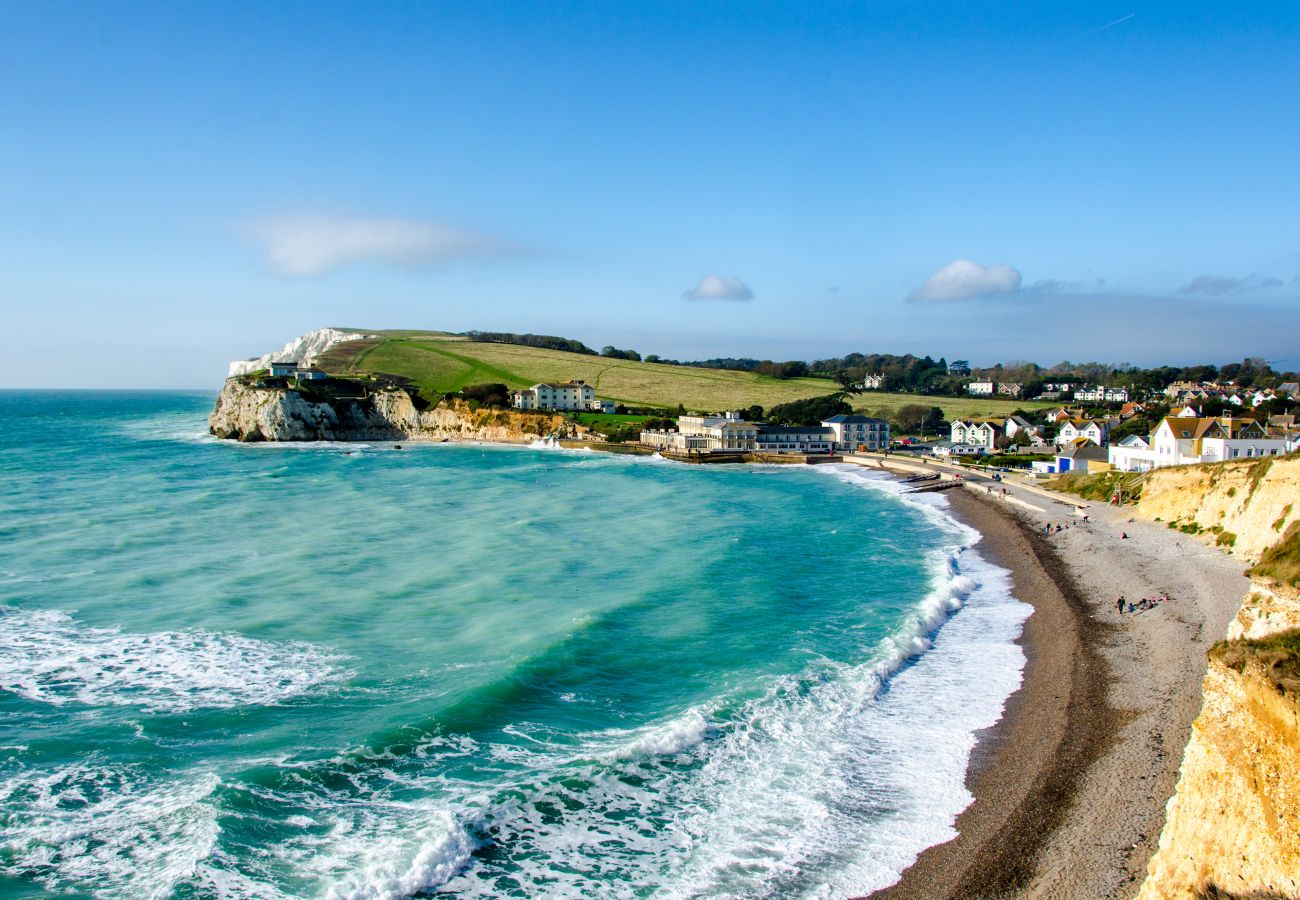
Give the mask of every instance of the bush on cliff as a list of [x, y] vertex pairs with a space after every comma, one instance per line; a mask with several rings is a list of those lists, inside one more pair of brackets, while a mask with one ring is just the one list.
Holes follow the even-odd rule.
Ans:
[[1280, 693], [1300, 698], [1300, 628], [1273, 633], [1258, 639], [1242, 639], [1218, 642], [1209, 650], [1208, 657], [1237, 672], [1244, 672], [1249, 668], [1255, 668]]
[[1300, 587], [1300, 520], [1292, 523], [1281, 540], [1264, 550], [1258, 563], [1246, 572], [1250, 576], [1270, 579], [1276, 582], [1294, 587]]
[[477, 409], [483, 407], [502, 409], [507, 409], [511, 407], [510, 389], [503, 383], [482, 383], [464, 386], [459, 392], [448, 392], [443, 395], [444, 402], [453, 403], [457, 400], [463, 400], [469, 403], [471, 409]]

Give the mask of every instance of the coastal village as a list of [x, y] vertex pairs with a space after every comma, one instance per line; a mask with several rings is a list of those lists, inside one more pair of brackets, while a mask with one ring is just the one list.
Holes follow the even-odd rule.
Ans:
[[[1026, 400], [1024, 408], [1004, 416], [939, 418], [937, 406], [930, 427], [947, 433], [927, 437], [925, 419], [918, 434], [899, 434], [890, 419], [857, 413], [836, 394], [792, 405], [779, 420], [768, 420], [760, 407], [710, 412], [630, 409], [619, 401], [598, 396], [596, 385], [575, 378], [510, 390], [504, 385], [483, 385], [464, 389], [459, 395], [525, 413], [555, 413], [582, 421], [584, 414], [598, 417], [582, 435], [584, 441], [620, 445], [623, 452], [654, 452], [691, 462], [723, 462], [750, 459], [820, 462], [855, 454], [890, 454], [972, 465], [990, 462], [1044, 479], [1063, 474], [1140, 473], [1164, 467], [1284, 456], [1300, 449], [1300, 423], [1297, 419], [1300, 384], [1286, 380], [1267, 388], [1242, 386], [1230, 381], [1174, 381], [1159, 389], [1050, 379], [1031, 386], [1021, 382], [976, 379], [964, 383], [967, 396]], [[278, 360], [269, 362], [254, 383], [320, 390], [345, 379], [328, 373], [312, 361]], [[863, 397], [886, 386], [885, 375], [866, 373], [848, 388]], [[371, 375], [380, 383], [402, 385], [407, 378]], [[1046, 399], [1060, 404], [1044, 408]]]

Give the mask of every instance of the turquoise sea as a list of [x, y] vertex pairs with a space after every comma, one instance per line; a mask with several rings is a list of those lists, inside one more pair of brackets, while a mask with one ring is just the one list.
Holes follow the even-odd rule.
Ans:
[[205, 436], [211, 393], [0, 392], [0, 897], [71, 896], [134, 897], [846, 897], [888, 884], [924, 847], [950, 837], [953, 818], [970, 801], [962, 781], [976, 731], [995, 723], [1024, 666], [1015, 640], [1029, 608], [1010, 597], [1009, 578], [970, 549], [978, 535], [947, 517], [942, 497], [904, 498], [896, 485], [853, 467], [698, 467], [579, 451], [463, 445], [232, 445]]

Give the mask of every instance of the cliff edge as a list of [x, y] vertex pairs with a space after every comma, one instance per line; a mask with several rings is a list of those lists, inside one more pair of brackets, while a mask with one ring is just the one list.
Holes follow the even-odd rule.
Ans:
[[246, 442], [335, 440], [340, 441], [378, 440], [485, 441], [505, 443], [530, 443], [550, 435], [579, 436], [581, 429], [559, 415], [473, 407], [462, 401], [443, 402], [421, 411], [406, 391], [393, 385], [352, 385], [343, 390], [324, 391], [306, 386], [260, 386], [240, 378], [228, 378], [209, 417], [209, 432], [220, 438]]
[[1176, 792], [1167, 805], [1166, 823], [1138, 900], [1223, 897], [1300, 898], [1300, 510], [1300, 458], [1290, 457], [1161, 470], [1149, 475], [1138, 512], [1208, 540], [1255, 563], [1248, 572], [1253, 584], [1226, 637], [1210, 651], [1201, 709], [1185, 751]]

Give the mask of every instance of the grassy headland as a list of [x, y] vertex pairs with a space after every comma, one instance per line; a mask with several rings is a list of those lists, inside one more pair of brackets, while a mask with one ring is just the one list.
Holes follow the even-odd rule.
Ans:
[[[517, 389], [537, 383], [581, 379], [593, 385], [600, 397], [631, 406], [676, 409], [679, 404], [690, 410], [742, 409], [755, 404], [766, 407], [827, 394], [839, 389], [832, 379], [810, 377], [781, 379], [752, 372], [651, 363], [512, 344], [479, 342], [441, 332], [386, 331], [373, 338], [339, 344], [322, 355], [317, 364], [335, 374], [381, 373], [408, 377], [421, 392], [431, 396], [486, 382], [498, 382]], [[850, 398], [854, 409], [887, 418], [902, 405], [921, 403], [942, 408], [948, 418], [1007, 415], [1017, 408], [1035, 408], [1050, 405], [988, 398], [951, 398], [871, 391]]]

